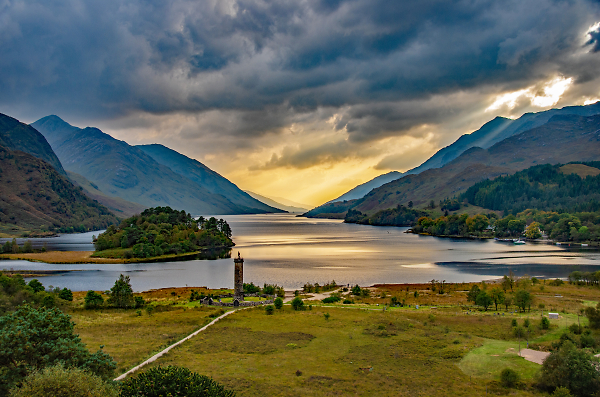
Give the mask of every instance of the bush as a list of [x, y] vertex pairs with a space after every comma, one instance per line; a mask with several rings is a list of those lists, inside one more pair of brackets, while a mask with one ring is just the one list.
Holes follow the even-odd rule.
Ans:
[[554, 286], [560, 286], [564, 284], [564, 282], [563, 280], [556, 278], [558, 279], [552, 280], [549, 283], [549, 285]]
[[68, 301], [73, 301], [73, 294], [71, 290], [66, 288], [64, 288], [58, 293], [59, 298]]
[[553, 397], [572, 397], [572, 395], [568, 389], [564, 387], [557, 387], [552, 394]]
[[89, 309], [95, 309], [102, 306], [104, 304], [104, 300], [102, 296], [94, 291], [90, 290], [91, 291], [88, 291], [84, 299], [84, 308]]
[[275, 310], [273, 305], [269, 305], [265, 306], [265, 311], [267, 315], [273, 315], [274, 311]]
[[583, 329], [583, 327], [578, 324], [573, 324], [568, 327], [568, 328], [570, 332], [574, 334], [579, 335], [582, 333]]
[[361, 295], [361, 289], [359, 285], [354, 285], [356, 286], [352, 287], [351, 292], [353, 295], [357, 295], [357, 296]]
[[541, 328], [545, 330], [549, 329], [550, 327], [550, 322], [548, 318], [547, 317], [543, 317], [541, 321]]
[[274, 305], [276, 309], [281, 309], [283, 307], [283, 303], [284, 303], [282, 298], [279, 297], [274, 300]]
[[6, 395], [9, 388], [20, 381], [29, 374], [37, 370], [60, 363], [70, 366], [87, 369], [104, 379], [111, 379], [116, 366], [111, 357], [101, 351], [91, 354], [73, 331], [74, 323], [71, 322], [70, 316], [63, 314], [59, 309], [33, 308], [28, 305], [22, 305], [16, 312], [0, 317], [0, 376], [0, 395]]
[[32, 279], [28, 284], [28, 286], [32, 288], [33, 292], [38, 293], [36, 292], [41, 292], [45, 291], [43, 284], [36, 279]]
[[136, 309], [144, 307], [146, 303], [142, 296], [135, 296], [134, 299], [134, 306]]
[[520, 380], [520, 378], [519, 374], [515, 371], [509, 368], [506, 368], [502, 370], [500, 375], [501, 383], [504, 387], [510, 388], [515, 387]]
[[296, 297], [292, 300], [291, 304], [294, 310], [298, 311], [299, 310], [303, 310], [304, 308], [304, 303], [300, 297]]
[[159, 366], [143, 372], [134, 377], [128, 378], [122, 382], [120, 397], [136, 397], [140, 396], [149, 397], [175, 396], [200, 397], [231, 397], [236, 396], [234, 392], [226, 389], [221, 385], [210, 378], [193, 372], [186, 368], [173, 366]]
[[343, 304], [353, 304], [354, 302], [352, 300], [346, 299], [343, 301]]
[[335, 303], [340, 301], [341, 299], [340, 297], [336, 296], [330, 296], [322, 300], [323, 303]]
[[47, 367], [40, 371], [33, 372], [25, 378], [21, 386], [11, 389], [9, 396], [12, 397], [118, 397], [118, 392], [116, 388], [105, 382], [99, 377], [81, 369], [75, 368], [66, 369], [61, 365]]

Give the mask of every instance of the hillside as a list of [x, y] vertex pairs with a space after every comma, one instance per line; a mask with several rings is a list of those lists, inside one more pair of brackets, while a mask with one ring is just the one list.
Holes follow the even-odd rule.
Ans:
[[[537, 164], [546, 164], [567, 163], [573, 161], [592, 161], [600, 159], [600, 116], [583, 117], [579, 116], [554, 116], [547, 124], [508, 138], [487, 149], [471, 148], [454, 160], [442, 167], [428, 170], [416, 175], [408, 175], [377, 188], [361, 199], [356, 201], [350, 208], [367, 214], [371, 214], [413, 201], [415, 207], [425, 207], [433, 199], [436, 205], [440, 200], [458, 195], [474, 184], [485, 179], [492, 179], [502, 175], [508, 175]], [[313, 214], [321, 210], [318, 208], [311, 211]]]
[[11, 117], [0, 113], [0, 145], [10, 150], [19, 150], [45, 161], [61, 174], [65, 176], [67, 175], [61, 163], [44, 136], [34, 128]]
[[600, 168], [600, 162], [591, 162], [585, 164], [551, 165], [547, 164], [535, 166], [508, 176], [482, 181], [472, 186], [458, 197], [459, 202], [466, 200], [470, 203], [487, 209], [516, 213], [529, 209], [546, 210], [562, 210], [570, 212], [591, 212], [600, 210]]
[[395, 171], [381, 175], [349, 191], [343, 195], [330, 202], [362, 198], [373, 189], [381, 186], [404, 175], [418, 174], [429, 169], [441, 167], [455, 159], [467, 150], [473, 147], [478, 147], [486, 149], [507, 138], [547, 123], [555, 115], [570, 115], [589, 116], [600, 114], [600, 101], [594, 104], [583, 106], [572, 106], [535, 113], [527, 113], [515, 120], [502, 117], [497, 117], [485, 124], [479, 129], [471, 133], [463, 135], [450, 145], [439, 150], [431, 157], [418, 167], [409, 170], [402, 174]]
[[187, 178], [175, 172], [168, 167], [159, 163], [139, 148], [129, 145], [125, 142], [117, 140], [97, 129], [88, 127], [83, 129], [72, 126], [56, 116], [48, 116], [31, 124], [46, 136], [50, 144], [67, 170], [81, 175], [94, 184], [103, 194], [115, 197], [147, 207], [168, 206], [195, 214], [236, 214], [257, 212], [233, 203], [222, 195], [214, 194]]
[[247, 193], [241, 190], [234, 184], [219, 174], [198, 161], [187, 157], [171, 149], [159, 144], [152, 144], [150, 145], [141, 145], [135, 146], [150, 156], [159, 163], [168, 167], [175, 172], [189, 179], [214, 194], [220, 194], [236, 205], [245, 208], [246, 212], [262, 213], [267, 212], [281, 212], [278, 208], [264, 203], [252, 197]]
[[300, 213], [307, 212], [308, 208], [291, 205], [287, 205], [269, 198], [250, 191], [244, 191], [248, 194], [254, 198], [272, 207], [278, 208], [278, 209], [292, 213]]
[[3, 189], [0, 193], [0, 226], [3, 232], [10, 234], [19, 234], [30, 231], [71, 232], [81, 232], [101, 229], [118, 222], [117, 218], [105, 207], [89, 198], [77, 187], [72, 184], [67, 178], [58, 173], [50, 164], [27, 153], [19, 151], [12, 151], [0, 145], [0, 185]]

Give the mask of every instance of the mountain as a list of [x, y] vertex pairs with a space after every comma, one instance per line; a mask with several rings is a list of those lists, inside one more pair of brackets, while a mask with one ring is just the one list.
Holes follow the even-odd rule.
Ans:
[[4, 146], [0, 146], [0, 185], [3, 189], [0, 193], [0, 229], [4, 232], [10, 234], [19, 234], [30, 231], [81, 232], [106, 228], [108, 225], [118, 223], [118, 219], [105, 207], [89, 198], [77, 187], [72, 184], [66, 177], [62, 175], [50, 164], [28, 153], [10, 150]]
[[58, 172], [64, 176], [67, 175], [61, 163], [44, 136], [34, 128], [15, 119], [6, 115], [0, 113], [0, 144], [11, 151], [18, 150], [22, 151], [47, 162]]
[[279, 210], [286, 211], [292, 213], [303, 213], [309, 209], [295, 206], [286, 205], [284, 204], [269, 198], [250, 191], [244, 191], [248, 194], [257, 200], [276, 208], [281, 209]]
[[67, 170], [81, 175], [94, 184], [105, 195], [116, 197], [147, 207], [169, 206], [175, 209], [184, 210], [195, 215], [239, 214], [257, 212], [233, 203], [221, 195], [212, 193], [191, 180], [177, 173], [157, 161], [140, 149], [118, 140], [96, 128], [89, 127], [82, 129], [72, 126], [56, 116], [46, 116], [31, 125], [44, 135]]
[[388, 173], [383, 174], [369, 181], [357, 186], [336, 199], [329, 201], [332, 202], [357, 199], [361, 198], [374, 189], [399, 178], [402, 177], [403, 173], [396, 171], [392, 171]]
[[[558, 109], [552, 109], [536, 113], [527, 113], [515, 120], [502, 117], [497, 117], [485, 124], [479, 129], [469, 134], [465, 134], [460, 137], [452, 144], [439, 150], [435, 154], [422, 164], [401, 174], [396, 171], [381, 175], [349, 191], [331, 202], [346, 200], [359, 199], [368, 193], [373, 189], [399, 178], [403, 175], [418, 174], [429, 169], [441, 167], [458, 157], [465, 151], [473, 147], [489, 148], [496, 143], [512, 136], [547, 123], [555, 115], [570, 115], [589, 116], [600, 114], [600, 101], [596, 103], [584, 106], [571, 106]], [[395, 179], [391, 178], [397, 175]]]
[[219, 174], [198, 161], [187, 157], [169, 148], [159, 144], [151, 144], [149, 145], [137, 145], [136, 147], [140, 149], [150, 156], [159, 163], [168, 167], [175, 172], [191, 180], [200, 186], [205, 188], [213, 194], [219, 194], [225, 197], [234, 204], [244, 208], [246, 212], [264, 213], [265, 212], [281, 212], [278, 208], [260, 201], [241, 190], [234, 184]]
[[[372, 214], [378, 211], [407, 204], [412, 201], [416, 207], [424, 207], [433, 199], [435, 204], [440, 200], [458, 195], [477, 182], [487, 179], [493, 179], [501, 175], [509, 175], [534, 165], [565, 163], [573, 161], [592, 161], [600, 159], [600, 115], [585, 117], [573, 115], [558, 115], [552, 117], [548, 123], [505, 139], [486, 149], [476, 147], [468, 149], [457, 158], [440, 168], [433, 168], [416, 175], [407, 175], [373, 190], [369, 194], [353, 203], [348, 209], [357, 210], [367, 214]], [[324, 206], [322, 212], [318, 208], [311, 210], [311, 215], [330, 211]]]

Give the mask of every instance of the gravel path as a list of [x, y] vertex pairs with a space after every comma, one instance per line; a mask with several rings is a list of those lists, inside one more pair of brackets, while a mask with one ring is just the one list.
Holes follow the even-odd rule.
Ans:
[[[210, 323], [179, 341], [171, 345], [165, 349], [135, 367], [131, 369], [113, 380], [118, 381], [125, 379], [129, 375], [135, 372], [146, 365], [155, 361], [167, 353], [172, 349], [195, 336], [220, 320], [233, 313], [237, 311], [238, 310], [233, 310], [225, 313], [211, 321]], [[237, 309], [240, 310], [244, 309]]]
[[544, 361], [544, 360], [551, 354], [547, 352], [543, 352], [530, 349], [521, 349], [520, 356], [524, 358], [528, 361], [536, 363], [542, 365]]

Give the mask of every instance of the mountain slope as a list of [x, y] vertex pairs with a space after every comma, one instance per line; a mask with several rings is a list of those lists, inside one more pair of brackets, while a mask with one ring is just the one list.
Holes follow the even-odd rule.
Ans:
[[283, 211], [294, 213], [304, 213], [309, 209], [299, 207], [286, 205], [269, 198], [250, 191], [244, 191], [248, 194], [254, 198], [272, 207], [277, 208]]
[[435, 154], [422, 164], [403, 173], [398, 173], [398, 177], [393, 179], [385, 177], [397, 171], [381, 175], [349, 191], [330, 202], [357, 199], [361, 198], [372, 190], [404, 175], [418, 174], [429, 169], [441, 167], [458, 157], [465, 151], [473, 147], [480, 147], [486, 149], [499, 142], [511, 136], [542, 125], [546, 123], [555, 115], [570, 115], [589, 116], [600, 114], [600, 101], [594, 104], [583, 106], [572, 106], [535, 113], [527, 113], [515, 120], [502, 117], [497, 117], [485, 124], [479, 129], [472, 133], [463, 135], [450, 145], [438, 150]]
[[13, 150], [19, 150], [45, 161], [61, 174], [66, 176], [66, 173], [61, 163], [48, 142], [45, 137], [34, 128], [11, 117], [0, 113], [0, 145], [3, 145], [6, 149]]
[[48, 141], [67, 170], [81, 175], [93, 183], [106, 195], [119, 197], [146, 207], [169, 206], [175, 209], [184, 210], [196, 215], [237, 214], [250, 212], [247, 208], [243, 208], [232, 203], [224, 197], [213, 193], [156, 161], [140, 149], [129, 145], [125, 142], [117, 140], [97, 129], [88, 127], [84, 129], [73, 127], [56, 116], [48, 116], [31, 124], [47, 137]]
[[151, 144], [149, 145], [137, 145], [136, 147], [140, 149], [150, 156], [159, 163], [165, 165], [175, 172], [193, 181], [200, 186], [215, 194], [220, 194], [236, 205], [246, 208], [248, 212], [281, 212], [278, 208], [266, 204], [260, 201], [239, 189], [236, 185], [198, 161], [187, 157], [171, 149], [159, 144]]
[[81, 232], [101, 229], [118, 222], [117, 218], [105, 207], [89, 198], [78, 188], [46, 162], [22, 151], [12, 151], [0, 145], [0, 185], [2, 189], [0, 193], [0, 224], [3, 230], [11, 230], [15, 232], [27, 230], [65, 232], [77, 231]]

